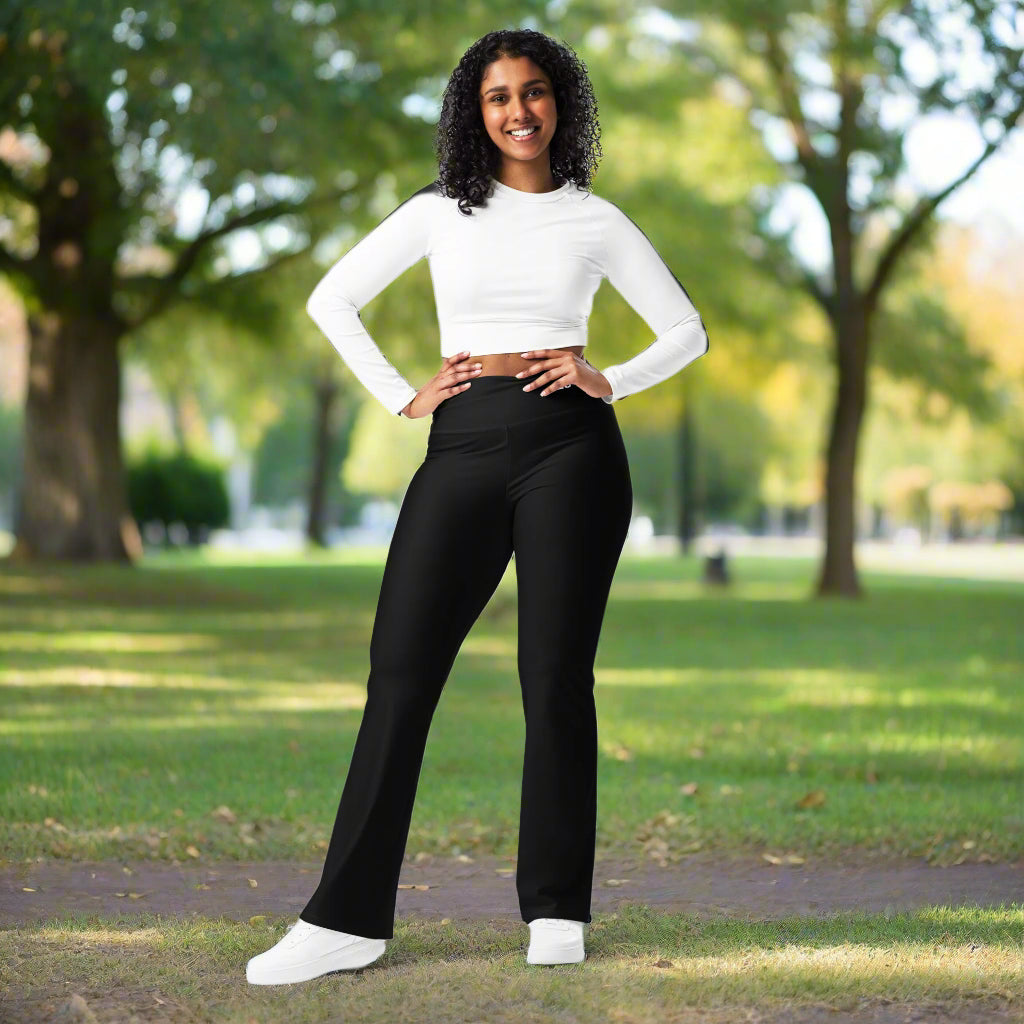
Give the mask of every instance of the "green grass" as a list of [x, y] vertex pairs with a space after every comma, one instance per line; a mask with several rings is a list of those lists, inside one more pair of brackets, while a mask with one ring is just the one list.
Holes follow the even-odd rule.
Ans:
[[[735, 585], [725, 593], [702, 587], [697, 561], [626, 558], [619, 565], [595, 667], [600, 733], [598, 852], [642, 854], [668, 864], [697, 850], [779, 856], [913, 855], [939, 863], [1020, 857], [1024, 848], [1023, 585], [863, 572], [866, 601], [811, 601], [815, 562], [734, 558]], [[325, 849], [365, 698], [370, 633], [385, 549], [247, 564], [222, 555], [153, 556], [137, 568], [0, 568], [0, 857], [319, 859]], [[939, 906], [913, 912], [757, 921], [657, 913], [642, 905], [593, 916], [583, 965], [528, 968], [522, 921], [441, 922], [403, 917], [383, 959], [363, 972], [337, 974], [300, 985], [261, 989], [244, 983], [244, 961], [277, 941], [290, 918], [168, 919], [150, 914], [82, 915], [0, 932], [0, 996], [11, 1020], [49, 1020], [72, 992], [82, 993], [99, 1020], [248, 1021], [389, 1020], [448, 1022], [604, 1021], [729, 1023], [815, 1004], [852, 1010], [887, 1001], [944, 1009], [950, 1019], [978, 1021], [1024, 1010], [1024, 905], [994, 908]], [[510, 569], [457, 659], [431, 727], [407, 852], [515, 854], [524, 726], [517, 678], [514, 569]]]
[[[937, 863], [1018, 857], [1024, 849], [1024, 643], [1024, 585], [863, 573], [868, 598], [858, 602], [809, 600], [814, 562], [736, 559], [736, 586], [721, 594], [701, 585], [696, 560], [624, 558], [613, 587], [595, 668], [600, 733], [598, 851], [641, 850], [671, 861], [696, 850], [827, 856], [849, 850], [922, 856]], [[361, 716], [373, 616], [384, 550], [249, 564], [218, 563], [200, 555], [152, 557], [138, 568], [0, 568], [0, 854], [4, 857], [308, 858], [320, 855], [326, 843]], [[524, 727], [517, 674], [514, 568], [510, 570], [457, 658], [431, 727], [407, 850], [515, 854]]]
[[597, 916], [588, 931], [586, 962], [556, 967], [527, 967], [523, 954], [525, 925], [403, 920], [383, 957], [361, 973], [342, 972], [298, 985], [259, 988], [245, 985], [242, 964], [282, 936], [285, 923], [171, 920], [140, 914], [0, 933], [0, 984], [9, 985], [20, 970], [18, 1007], [38, 1006], [47, 997], [55, 1007], [72, 992], [82, 993], [99, 1020], [126, 1019], [128, 1011], [153, 1014], [143, 1019], [183, 1021], [323, 1021], [488, 1022], [612, 1021], [649, 1024], [680, 1021], [725, 1022], [765, 1019], [747, 1012], [776, 1013], [813, 1004], [848, 1010], [882, 1002], [937, 1005], [955, 1014], [942, 1020], [996, 1020], [994, 1008], [1018, 1005], [1024, 974], [1020, 910], [941, 907], [895, 916], [844, 914], [816, 920], [795, 918], [767, 923], [695, 919], [630, 906], [619, 913]]

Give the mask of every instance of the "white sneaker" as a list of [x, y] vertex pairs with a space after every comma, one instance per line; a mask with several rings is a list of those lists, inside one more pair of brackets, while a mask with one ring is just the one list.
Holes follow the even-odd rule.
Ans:
[[565, 919], [538, 918], [529, 922], [531, 937], [526, 963], [547, 965], [582, 962], [585, 957], [583, 934], [583, 922]]
[[269, 950], [250, 959], [246, 969], [247, 982], [262, 985], [281, 984], [308, 980], [333, 971], [363, 967], [376, 960], [384, 953], [386, 940], [359, 936], [318, 926], [299, 918], [281, 940]]

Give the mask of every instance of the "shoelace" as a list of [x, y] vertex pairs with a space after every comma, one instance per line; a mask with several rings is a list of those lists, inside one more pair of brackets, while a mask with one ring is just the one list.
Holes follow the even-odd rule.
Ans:
[[309, 935], [315, 928], [315, 926], [301, 919], [299, 919], [289, 927], [289, 929], [284, 938], [284, 943], [285, 947], [290, 948], [295, 946]]

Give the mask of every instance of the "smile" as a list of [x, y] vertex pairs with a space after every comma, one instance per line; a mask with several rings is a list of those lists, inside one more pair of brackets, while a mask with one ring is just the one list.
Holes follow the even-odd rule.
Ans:
[[534, 125], [524, 129], [517, 129], [513, 130], [508, 133], [515, 139], [526, 139], [531, 137], [539, 131], [539, 127]]

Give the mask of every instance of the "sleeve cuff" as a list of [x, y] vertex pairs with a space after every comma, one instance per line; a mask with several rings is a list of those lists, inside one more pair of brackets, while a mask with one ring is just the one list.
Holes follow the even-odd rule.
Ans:
[[616, 371], [618, 367], [609, 367], [601, 371], [601, 372], [612, 388], [611, 394], [606, 396], [601, 396], [601, 399], [607, 404], [611, 404], [623, 397], [619, 394], [619, 385]]
[[392, 410], [396, 415], [401, 416], [403, 411], [417, 395], [418, 391], [415, 389], [410, 387], [409, 391], [404, 398], [401, 403], [396, 409]]

